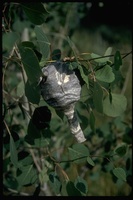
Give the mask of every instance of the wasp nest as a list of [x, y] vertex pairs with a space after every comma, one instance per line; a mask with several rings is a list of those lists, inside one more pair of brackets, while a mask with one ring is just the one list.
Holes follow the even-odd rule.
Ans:
[[80, 98], [81, 87], [78, 79], [74, 71], [68, 69], [68, 68], [67, 64], [60, 61], [59, 61], [52, 63], [43, 68], [42, 71], [44, 75], [40, 83], [41, 90], [41, 94], [43, 98], [48, 104], [56, 109], [63, 111], [66, 116], [67, 116], [70, 127], [71, 133], [75, 136], [76, 140], [80, 143], [84, 142], [86, 140], [79, 124], [76, 113], [74, 109], [75, 108], [75, 104]]

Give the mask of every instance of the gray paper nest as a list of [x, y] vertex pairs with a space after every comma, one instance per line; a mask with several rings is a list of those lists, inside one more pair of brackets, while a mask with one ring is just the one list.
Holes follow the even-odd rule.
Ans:
[[63, 111], [66, 116], [67, 116], [70, 127], [70, 129], [72, 133], [75, 137], [78, 143], [79, 142], [80, 143], [85, 141], [86, 140], [82, 131], [76, 115], [76, 113], [74, 109], [75, 108], [75, 104], [80, 98], [81, 87], [78, 79], [74, 71], [70, 70], [69, 69], [67, 64], [63, 62], [59, 61], [52, 63], [47, 65], [47, 66], [42, 68], [42, 70], [44, 77], [42, 77], [42, 79], [40, 83], [41, 90], [41, 94], [43, 98], [48, 104], [56, 109]]

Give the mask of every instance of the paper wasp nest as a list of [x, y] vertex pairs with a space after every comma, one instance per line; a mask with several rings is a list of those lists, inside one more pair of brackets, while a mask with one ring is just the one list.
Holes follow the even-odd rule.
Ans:
[[75, 104], [80, 98], [81, 87], [78, 79], [74, 71], [68, 69], [68, 68], [67, 64], [60, 61], [59, 61], [52, 63], [43, 68], [42, 71], [44, 75], [40, 83], [41, 90], [41, 94], [43, 98], [48, 104], [56, 109], [63, 111], [66, 116], [67, 116], [70, 127], [70, 129], [72, 133], [75, 137], [77, 141], [77, 142], [81, 143], [85, 141], [86, 140], [79, 124], [76, 113], [74, 109], [75, 108]]

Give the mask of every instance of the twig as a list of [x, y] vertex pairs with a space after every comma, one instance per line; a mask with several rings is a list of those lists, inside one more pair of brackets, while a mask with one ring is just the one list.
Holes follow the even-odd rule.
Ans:
[[42, 171], [42, 170], [39, 164], [38, 163], [34, 153], [33, 149], [31, 149], [29, 144], [27, 143], [26, 143], [29, 148], [29, 150], [32, 156], [34, 162], [39, 173]]
[[13, 189], [9, 188], [6, 188], [11, 192], [19, 195], [26, 196], [31, 196], [27, 193], [23, 192], [19, 192]]
[[66, 173], [59, 164], [60, 163], [55, 163], [57, 167], [58, 166], [59, 167], [62, 173], [65, 178], [65, 180], [68, 180], [69, 182], [69, 178], [67, 174]]
[[4, 119], [4, 123], [9, 134], [11, 137], [11, 133]]

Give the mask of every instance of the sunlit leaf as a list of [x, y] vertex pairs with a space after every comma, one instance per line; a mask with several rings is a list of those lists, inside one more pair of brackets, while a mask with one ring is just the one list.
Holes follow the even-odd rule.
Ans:
[[119, 168], [115, 168], [114, 170], [113, 168], [113, 173], [117, 178], [122, 180], [125, 181], [126, 181], [126, 174], [124, 170], [125, 169]]
[[105, 114], [112, 117], [116, 117], [121, 115], [126, 109], [127, 104], [127, 100], [125, 96], [121, 94], [116, 94], [112, 93], [112, 103], [110, 103], [109, 95], [105, 96], [107, 97], [103, 100], [103, 110], [104, 114]]
[[68, 196], [67, 189], [66, 191], [66, 186], [68, 182], [68, 180], [64, 180], [62, 183], [61, 191], [61, 195], [64, 196]]
[[109, 65], [105, 65], [103, 68], [99, 69], [95, 72], [95, 75], [96, 79], [100, 80], [101, 81], [109, 83], [114, 81], [115, 77], [114, 73], [113, 73], [112, 69]]
[[37, 40], [40, 48], [40, 52], [41, 52], [43, 57], [46, 59], [49, 57], [50, 53], [50, 45], [51, 45], [42, 28], [38, 26], [36, 26], [34, 30], [36, 34]]
[[43, 167], [43, 168], [39, 174], [39, 179], [41, 183], [42, 184], [43, 184], [49, 180], [49, 177], [47, 173], [48, 169], [47, 167]]
[[92, 53], [90, 54], [92, 59], [96, 62], [101, 63], [105, 63], [106, 61], [107, 60], [100, 55], [93, 53]]
[[[112, 52], [112, 47], [108, 47], [104, 54], [104, 56], [110, 56]], [[105, 61], [109, 60], [109, 57], [104, 58], [108, 60]]]
[[21, 3], [23, 9], [27, 16], [31, 22], [37, 25], [39, 25], [43, 24], [46, 20], [47, 16], [48, 18], [48, 13], [44, 7], [42, 3], [36, 2], [38, 3], [34, 2], [30, 3], [26, 2], [27, 3]]
[[93, 101], [95, 108], [98, 112], [103, 113], [103, 91], [100, 85], [96, 82], [94, 82], [93, 98]]
[[[108, 47], [103, 56], [93, 53], [89, 54], [91, 55], [91, 58], [95, 60], [95, 62], [101, 63], [105, 63], [110, 60], [110, 57], [108, 56], [110, 56], [112, 51], [112, 47]], [[105, 58], [105, 56], [106, 56], [106, 57]]]

